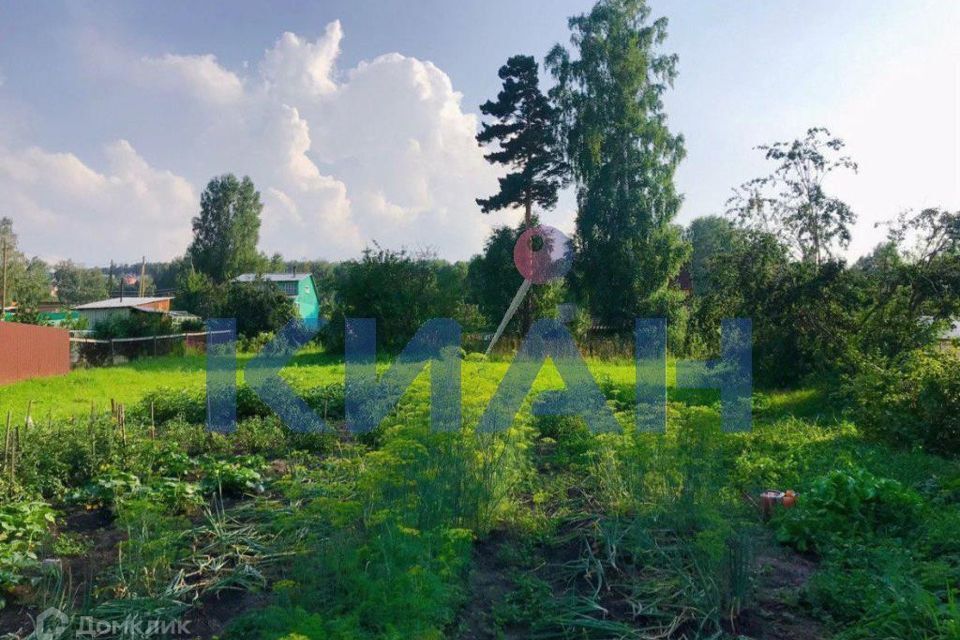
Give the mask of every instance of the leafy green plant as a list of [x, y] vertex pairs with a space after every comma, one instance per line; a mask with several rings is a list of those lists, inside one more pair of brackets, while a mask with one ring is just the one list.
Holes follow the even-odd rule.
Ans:
[[55, 522], [55, 512], [47, 503], [35, 500], [6, 503], [0, 507], [0, 609], [5, 605], [4, 592], [22, 581], [24, 572], [38, 565], [37, 551], [41, 544], [48, 538], [51, 525]]
[[809, 491], [803, 493], [797, 508], [785, 511], [778, 521], [778, 539], [802, 551], [828, 549], [832, 546], [841, 546], [877, 536], [905, 536], [914, 530], [923, 505], [921, 496], [894, 480], [877, 477], [862, 469], [855, 469], [850, 471], [835, 471], [815, 481]]
[[120, 500], [136, 493], [141, 487], [141, 481], [136, 475], [116, 468], [111, 468], [104, 471], [91, 482], [71, 495], [72, 500], [83, 504], [90, 508], [104, 507], [109, 508], [115, 508]]
[[262, 477], [258, 470], [263, 466], [263, 460], [254, 456], [238, 458], [236, 462], [231, 462], [209, 458], [201, 461], [201, 478], [200, 487], [204, 494], [215, 493], [226, 495], [240, 495], [244, 493], [258, 493], [263, 491]]

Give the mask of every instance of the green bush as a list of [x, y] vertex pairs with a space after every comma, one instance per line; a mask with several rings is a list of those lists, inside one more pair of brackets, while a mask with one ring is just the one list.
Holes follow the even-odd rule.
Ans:
[[94, 335], [96, 339], [107, 340], [117, 338], [147, 337], [159, 335], [168, 335], [176, 332], [171, 318], [165, 314], [155, 313], [135, 313], [128, 316], [111, 316], [97, 322], [94, 328]]
[[789, 544], [802, 551], [809, 550], [823, 551], [835, 547], [841, 547], [878, 536], [903, 537], [914, 530], [920, 517], [923, 501], [918, 494], [894, 480], [877, 477], [862, 469], [849, 471], [834, 471], [818, 479], [809, 490], [802, 495], [797, 508], [785, 511], [778, 523], [778, 537], [780, 541]]
[[927, 451], [950, 455], [960, 454], [960, 355], [954, 351], [919, 350], [910, 353], [899, 362], [888, 366], [881, 366], [869, 361], [863, 363], [859, 371], [846, 385], [846, 392], [851, 401], [853, 417], [862, 431], [897, 445], [908, 448], [920, 447]]
[[427, 320], [434, 318], [457, 317], [462, 303], [466, 275], [464, 266], [445, 263], [428, 254], [411, 255], [404, 251], [378, 250], [367, 249], [361, 259], [342, 263], [337, 271], [336, 302], [332, 320], [323, 331], [323, 342], [328, 349], [339, 351], [344, 348], [344, 318], [375, 318], [377, 323], [377, 347], [389, 351], [400, 351]]
[[274, 333], [280, 330], [296, 317], [296, 310], [290, 299], [275, 283], [259, 280], [252, 283], [232, 283], [227, 286], [224, 305], [218, 310], [220, 317], [236, 319], [238, 335], [248, 339], [265, 332]]

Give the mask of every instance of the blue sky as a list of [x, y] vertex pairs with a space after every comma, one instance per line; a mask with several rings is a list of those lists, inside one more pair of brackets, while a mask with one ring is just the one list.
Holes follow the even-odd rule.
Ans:
[[[516, 220], [515, 214], [482, 216], [471, 201], [493, 188], [495, 176], [470, 141], [480, 102], [497, 92], [496, 70], [511, 53], [542, 55], [556, 42], [567, 42], [566, 17], [588, 10], [591, 2], [564, 0], [431, 2], [5, 3], [0, 10], [0, 211], [14, 218], [24, 250], [52, 259], [70, 257], [90, 264], [138, 258], [166, 259], [184, 251], [200, 191], [208, 177], [228, 171], [251, 174], [265, 196], [263, 248], [293, 257], [348, 258], [373, 239], [383, 245], [434, 249], [447, 258], [463, 258], [479, 249], [490, 225]], [[670, 126], [685, 135], [688, 153], [676, 180], [686, 199], [679, 220], [722, 211], [731, 187], [766, 170], [754, 144], [800, 136], [808, 126], [825, 125], [845, 139], [861, 173], [839, 177], [830, 184], [860, 214], [851, 256], [869, 250], [883, 235], [874, 225], [908, 207], [960, 206], [960, 3], [948, 1], [762, 3], [724, 0], [710, 3], [652, 1], [653, 12], [671, 19], [666, 50], [680, 54], [679, 79], [666, 101]], [[545, 220], [570, 230], [574, 207], [569, 193]]]

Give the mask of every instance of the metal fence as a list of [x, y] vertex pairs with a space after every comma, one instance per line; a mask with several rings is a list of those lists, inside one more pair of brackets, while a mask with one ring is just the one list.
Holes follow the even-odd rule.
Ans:
[[83, 337], [80, 331], [70, 339], [70, 361], [73, 366], [106, 366], [123, 363], [139, 358], [153, 356], [184, 355], [188, 352], [204, 352], [206, 348], [207, 336], [212, 334], [229, 333], [224, 331], [183, 333], [145, 337], [131, 338], [98, 339]]
[[70, 371], [69, 344], [69, 333], [65, 330], [55, 328], [8, 322], [0, 322], [0, 385], [32, 378], [66, 374]]

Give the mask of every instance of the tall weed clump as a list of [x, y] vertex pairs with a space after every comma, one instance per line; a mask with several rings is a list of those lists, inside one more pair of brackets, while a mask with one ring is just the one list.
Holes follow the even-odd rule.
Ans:
[[[727, 480], [723, 463], [723, 440], [718, 413], [711, 407], [670, 406], [666, 434], [648, 434], [627, 430], [623, 434], [598, 436], [591, 471], [586, 481], [599, 514], [593, 526], [579, 529], [582, 540], [578, 575], [587, 577], [591, 589], [580, 590], [577, 597], [597, 611], [625, 606], [638, 613], [631, 627], [615, 631], [627, 637], [647, 637], [632, 629], [640, 628], [651, 637], [679, 637], [679, 632], [707, 638], [723, 632], [725, 621], [737, 616], [749, 598], [752, 549], [749, 537], [735, 528], [727, 516], [732, 507], [723, 489]], [[572, 633], [584, 620], [568, 620], [562, 625]], [[623, 601], [613, 602], [608, 597], [613, 592]]]

